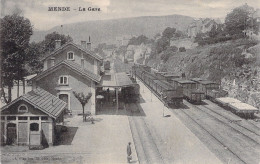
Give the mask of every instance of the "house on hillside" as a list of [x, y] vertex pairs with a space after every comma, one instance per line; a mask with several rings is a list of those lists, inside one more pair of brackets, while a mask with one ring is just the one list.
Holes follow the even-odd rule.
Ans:
[[12, 145], [22, 145], [39, 146], [43, 145], [47, 146], [52, 145], [55, 141], [55, 128], [56, 124], [63, 121], [63, 117], [66, 103], [55, 96], [40, 88], [35, 89], [21, 96], [13, 101], [7, 105], [1, 108], [1, 144]]
[[204, 19], [200, 18], [201, 19], [194, 20], [188, 27], [187, 31], [188, 37], [192, 38], [197, 37], [195, 36], [199, 33], [206, 33], [210, 31], [211, 31], [211, 30], [214, 25], [217, 26], [221, 23], [219, 20], [218, 20], [207, 18]]
[[132, 37], [135, 37], [131, 35], [123, 35], [125, 36], [116, 37], [116, 43], [117, 47], [123, 46], [127, 46], [128, 44], [128, 43]]
[[95, 109], [96, 85], [100, 82], [101, 78], [100, 74], [102, 59], [100, 56], [91, 51], [91, 43], [86, 43], [86, 41], [81, 41], [81, 45], [78, 45], [71, 42], [65, 44], [61, 46], [61, 40], [56, 40], [55, 50], [48, 55], [43, 59], [44, 65], [43, 71], [32, 79], [32, 85], [33, 89], [40, 87], [61, 99], [67, 103], [67, 109], [75, 113], [82, 112], [82, 107], [80, 103], [73, 94], [73, 91], [80, 92], [87, 94], [91, 91], [92, 96], [89, 102], [84, 109], [88, 110], [90, 109], [92, 114], [95, 114]]

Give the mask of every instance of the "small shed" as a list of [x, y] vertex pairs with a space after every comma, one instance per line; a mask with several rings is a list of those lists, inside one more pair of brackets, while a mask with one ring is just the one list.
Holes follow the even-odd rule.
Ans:
[[1, 143], [9, 145], [28, 145], [31, 147], [36, 146], [46, 146], [53, 145], [55, 138], [55, 126], [57, 122], [62, 122], [63, 118], [64, 110], [66, 106], [66, 103], [50, 93], [40, 88], [37, 88], [21, 96], [13, 101], [7, 105], [1, 108]]

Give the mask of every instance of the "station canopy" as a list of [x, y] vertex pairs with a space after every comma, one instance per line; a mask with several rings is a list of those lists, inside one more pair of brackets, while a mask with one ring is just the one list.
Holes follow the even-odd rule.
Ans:
[[127, 74], [124, 72], [119, 72], [121, 73], [116, 73], [111, 75], [111, 79], [110, 80], [102, 79], [100, 84], [96, 87], [108, 87], [115, 88], [126, 87], [134, 85], [134, 84]]

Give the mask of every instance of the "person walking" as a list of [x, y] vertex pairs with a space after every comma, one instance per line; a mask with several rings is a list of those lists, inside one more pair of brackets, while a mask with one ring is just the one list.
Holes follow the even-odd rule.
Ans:
[[127, 146], [127, 160], [129, 164], [132, 159], [132, 155], [131, 157], [132, 154], [131, 147], [131, 142], [129, 142]]

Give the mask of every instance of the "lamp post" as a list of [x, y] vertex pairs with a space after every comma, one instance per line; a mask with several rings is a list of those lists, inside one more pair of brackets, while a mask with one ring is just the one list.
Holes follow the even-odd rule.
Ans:
[[[165, 117], [164, 113], [165, 103], [167, 103], [167, 97], [166, 95], [164, 98], [163, 96], [163, 117]], [[164, 101], [165, 99], [166, 101]]]

